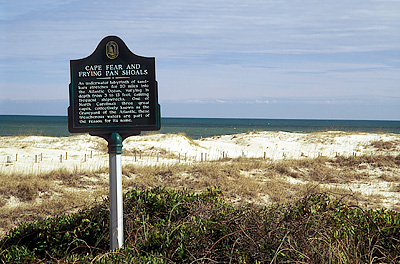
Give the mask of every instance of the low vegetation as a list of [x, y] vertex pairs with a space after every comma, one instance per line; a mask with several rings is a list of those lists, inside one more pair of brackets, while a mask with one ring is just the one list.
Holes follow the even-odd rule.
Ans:
[[[373, 155], [327, 158], [327, 157], [291, 159], [277, 161], [243, 158], [193, 163], [178, 163], [170, 165], [148, 166], [126, 165], [123, 169], [123, 187], [127, 192], [124, 199], [125, 247], [117, 252], [109, 252], [108, 217], [108, 171], [104, 168], [93, 171], [61, 169], [40, 174], [0, 172], [0, 226], [4, 232], [0, 236], [0, 263], [74, 262], [117, 263], [281, 263], [398, 263], [400, 259], [399, 239], [400, 203], [394, 198], [388, 205], [387, 198], [400, 193], [400, 156], [384, 155]], [[384, 192], [363, 192], [361, 187], [381, 182], [390, 185]]]
[[375, 147], [377, 150], [381, 151], [388, 150], [392, 150], [396, 148], [399, 144], [399, 141], [395, 140], [390, 141], [376, 140], [371, 142], [371, 146]]
[[337, 200], [332, 200], [325, 194], [315, 194], [307, 196], [295, 202], [267, 207], [251, 206], [234, 206], [226, 201], [222, 192], [217, 189], [211, 189], [199, 194], [185, 190], [173, 190], [163, 187], [158, 187], [148, 190], [133, 189], [124, 196], [125, 248], [112, 252], [108, 251], [109, 244], [108, 225], [109, 218], [108, 201], [104, 201], [91, 208], [82, 209], [78, 213], [47, 218], [33, 223], [25, 223], [10, 231], [0, 243], [0, 263], [35, 263], [39, 262], [56, 263], [239, 263], [398, 263], [400, 259], [400, 245], [399, 241], [400, 223], [400, 214], [389, 210], [366, 210], [362, 208], [347, 206]]

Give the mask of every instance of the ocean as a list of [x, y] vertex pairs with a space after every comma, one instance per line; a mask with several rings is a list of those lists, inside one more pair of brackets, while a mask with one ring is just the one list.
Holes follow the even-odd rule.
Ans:
[[[303, 133], [333, 130], [339, 131], [378, 132], [400, 134], [400, 121], [359, 120], [320, 120], [298, 119], [251, 119], [217, 118], [162, 118], [161, 123], [161, 130], [155, 132], [164, 133], [184, 133], [191, 138], [195, 139], [219, 135], [230, 134], [243, 133], [251, 131], [274, 131], [297, 132]], [[60, 137], [73, 135], [67, 131], [67, 116], [26, 116], [20, 115], [16, 116], [10, 115], [0, 115], [0, 136], [11, 136], [32, 135], [55, 136]], [[143, 135], [148, 132], [142, 132]]]

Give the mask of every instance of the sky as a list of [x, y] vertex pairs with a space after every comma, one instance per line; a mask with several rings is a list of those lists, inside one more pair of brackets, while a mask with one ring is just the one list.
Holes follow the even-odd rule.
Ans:
[[119, 36], [133, 53], [141, 56], [155, 57], [159, 100], [163, 117], [279, 118], [320, 119], [357, 119], [400, 120], [400, 0], [248, 0], [244, 1], [230, 0], [117, 0], [113, 1], [91, 0], [0, 0], [0, 114], [66, 115], [69, 103], [68, 88], [70, 81], [69, 61], [89, 56], [104, 37], [111, 35]]

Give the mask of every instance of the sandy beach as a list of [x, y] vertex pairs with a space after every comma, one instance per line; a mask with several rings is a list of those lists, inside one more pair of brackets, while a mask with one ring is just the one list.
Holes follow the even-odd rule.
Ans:
[[[394, 134], [386, 134], [358, 133], [330, 131], [326, 132], [306, 133], [271, 132], [251, 132], [240, 134], [216, 136], [197, 140], [190, 139], [183, 134], [151, 134], [130, 137], [123, 142], [123, 163], [147, 165], [168, 164], [179, 162], [196, 162], [216, 160], [223, 158], [236, 158], [240, 157], [253, 158], [262, 158], [271, 160], [313, 158], [320, 156], [327, 157], [373, 155], [377, 154], [388, 155], [400, 155], [400, 135]], [[12, 171], [24, 173], [37, 173], [54, 170], [61, 168], [81, 168], [94, 170], [108, 166], [107, 142], [100, 138], [86, 134], [67, 137], [24, 136], [10, 137], [0, 137], [0, 170], [8, 172]], [[389, 142], [390, 148], [380, 148], [374, 145], [380, 142]]]
[[[299, 186], [316, 186], [324, 191], [334, 188], [353, 194], [366, 197], [363, 202], [375, 208], [381, 207], [396, 210], [400, 210], [400, 167], [398, 163], [377, 166], [372, 162], [362, 162], [345, 170], [328, 159], [376, 156], [386, 156], [397, 157], [400, 153], [400, 134], [342, 132], [334, 131], [307, 133], [297, 133], [258, 131], [239, 134], [217, 136], [193, 140], [182, 134], [149, 134], [127, 138], [123, 143], [122, 167], [131, 167], [130, 171], [124, 171], [124, 189], [133, 186], [152, 186], [162, 184], [170, 185], [174, 188], [186, 187], [198, 190], [213, 183], [210, 179], [198, 180], [199, 174], [181, 170], [177, 175], [160, 178], [148, 178], [145, 184], [132, 168], [145, 167], [163, 167], [182, 165], [205, 166], [210, 163], [218, 161], [228, 164], [235, 164], [237, 158], [253, 158], [261, 162], [288, 167], [281, 173], [277, 174], [269, 169], [240, 169], [243, 185], [248, 181], [257, 181], [255, 192], [256, 196], [245, 198], [239, 193], [233, 194], [235, 187], [230, 193], [229, 198], [233, 201], [250, 200], [259, 204], [267, 205], [275, 202], [286, 201], [299, 194], [298, 190]], [[46, 205], [44, 210], [44, 200], [70, 196], [82, 193], [82, 201], [73, 202], [70, 207], [77, 208], [108, 194], [108, 163], [107, 142], [101, 138], [84, 134], [68, 137], [22, 136], [8, 137], [0, 137], [0, 174], [3, 180], [8, 179], [0, 195], [1, 233], [22, 221], [38, 219], [31, 211], [34, 206], [42, 206], [43, 216], [68, 211], [65, 206], [55, 210], [52, 205]], [[321, 162], [338, 179], [332, 180], [317, 179], [310, 177], [317, 171], [313, 164], [303, 168], [300, 162], [319, 158], [327, 158]], [[281, 186], [289, 186], [285, 190], [294, 194], [284, 200], [276, 198], [270, 193], [271, 187], [261, 185], [278, 178]], [[67, 171], [70, 179], [68, 184], [56, 177], [52, 184], [47, 183], [46, 187], [40, 187], [41, 180], [61, 171]], [[12, 190], [14, 185], [23, 185], [25, 180], [29, 184], [20, 190], [31, 190], [31, 185], [39, 186], [33, 190], [33, 198], [27, 199]], [[357, 176], [346, 179], [347, 175], [353, 175], [357, 171]], [[80, 184], [74, 185], [74, 178]], [[250, 193], [253, 187], [246, 187]], [[21, 220], [14, 216], [20, 214]], [[10, 219], [9, 214], [15, 218]], [[37, 179], [31, 184], [32, 179]]]

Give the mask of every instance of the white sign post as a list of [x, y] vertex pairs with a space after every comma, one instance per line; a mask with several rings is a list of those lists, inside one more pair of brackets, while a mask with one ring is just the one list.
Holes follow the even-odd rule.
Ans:
[[114, 250], [123, 247], [123, 206], [122, 183], [122, 166], [121, 162], [122, 144], [122, 140], [121, 136], [117, 133], [112, 133], [109, 143], [109, 172], [110, 190], [109, 194], [110, 204], [110, 250]]

